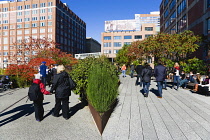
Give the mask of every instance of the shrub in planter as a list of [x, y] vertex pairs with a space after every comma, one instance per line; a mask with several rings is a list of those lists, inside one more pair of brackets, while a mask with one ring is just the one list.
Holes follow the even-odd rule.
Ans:
[[89, 72], [87, 90], [87, 97], [89, 102], [95, 109], [97, 111], [103, 114], [105, 111], [109, 110], [111, 104], [116, 100], [118, 93], [118, 78], [115, 71], [115, 67], [110, 63], [105, 61], [105, 62], [102, 61], [101, 63], [100, 61], [98, 62], [93, 63]]

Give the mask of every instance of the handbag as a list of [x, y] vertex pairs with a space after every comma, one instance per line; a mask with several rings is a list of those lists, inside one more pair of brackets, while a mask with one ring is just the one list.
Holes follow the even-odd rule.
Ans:
[[74, 81], [73, 80], [69, 75], [69, 77], [70, 89], [72, 90], [76, 88], [76, 82]]

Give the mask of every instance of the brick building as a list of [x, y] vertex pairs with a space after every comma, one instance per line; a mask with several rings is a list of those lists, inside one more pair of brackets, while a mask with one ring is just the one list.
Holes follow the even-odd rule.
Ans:
[[[37, 39], [47, 38], [54, 41], [59, 44], [61, 50], [72, 54], [85, 52], [86, 34], [86, 23], [81, 19], [72, 11], [69, 8], [67, 4], [63, 3], [59, 0], [16, 0], [12, 1], [1, 1], [0, 4], [0, 64], [0, 68], [7, 67], [10, 62], [10, 57], [16, 53], [16, 48], [14, 42], [20, 42], [25, 39], [32, 37], [32, 38]], [[33, 52], [32, 55], [37, 53]]]

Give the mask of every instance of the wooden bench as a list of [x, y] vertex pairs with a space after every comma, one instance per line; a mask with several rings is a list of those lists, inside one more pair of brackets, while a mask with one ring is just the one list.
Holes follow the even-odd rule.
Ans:
[[195, 83], [188, 82], [187, 84], [187, 88], [190, 89], [194, 89], [195, 87]]

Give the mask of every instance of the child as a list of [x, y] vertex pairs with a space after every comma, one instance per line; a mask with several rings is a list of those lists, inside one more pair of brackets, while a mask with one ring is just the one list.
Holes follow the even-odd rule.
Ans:
[[34, 79], [32, 84], [29, 89], [28, 95], [30, 100], [33, 101], [34, 104], [34, 108], [36, 121], [40, 122], [43, 118], [44, 110], [43, 105], [43, 101], [44, 99], [43, 94], [47, 95], [51, 93], [50, 92], [46, 90], [44, 85], [41, 81], [40, 78], [40, 74], [33, 74], [35, 75], [35, 79]]

